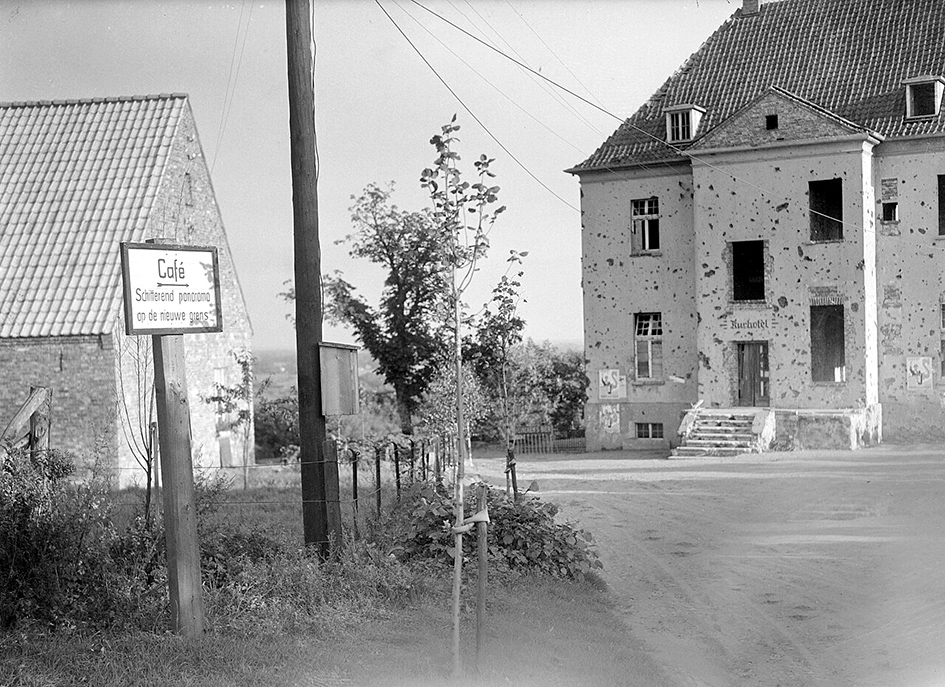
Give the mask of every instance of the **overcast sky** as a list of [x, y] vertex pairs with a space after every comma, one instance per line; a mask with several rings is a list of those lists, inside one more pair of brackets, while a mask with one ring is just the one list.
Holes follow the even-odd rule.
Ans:
[[[372, 182], [396, 181], [395, 202], [404, 209], [418, 209], [429, 202], [417, 180], [436, 155], [428, 139], [456, 113], [461, 127], [459, 152], [469, 164], [482, 152], [494, 158], [501, 202], [509, 207], [492, 233], [492, 250], [467, 299], [473, 310], [480, 306], [503, 271], [509, 250], [526, 251], [523, 312], [527, 335], [538, 340], [580, 342], [583, 335], [580, 274], [579, 182], [562, 171], [584, 159], [673, 72], [741, 4], [736, 0], [500, 0], [428, 0], [424, 5], [606, 110], [598, 110], [527, 73], [408, 0], [379, 0], [382, 6], [491, 134], [487, 133], [450, 93], [373, 0], [315, 0], [320, 231], [324, 273], [339, 270], [375, 303], [383, 274], [351, 258], [334, 242], [350, 232], [350, 198]], [[256, 349], [294, 348], [294, 332], [284, 317], [289, 308], [277, 296], [292, 275], [292, 221], [287, 103], [284, 3], [120, 0], [0, 0], [0, 101], [45, 100], [188, 92], [255, 331]], [[352, 334], [328, 327], [326, 339], [351, 342]]]

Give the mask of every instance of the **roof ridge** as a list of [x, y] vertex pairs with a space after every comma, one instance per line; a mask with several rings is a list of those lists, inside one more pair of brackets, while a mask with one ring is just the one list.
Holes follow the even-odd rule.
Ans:
[[0, 108], [28, 107], [58, 105], [95, 104], [102, 103], [135, 102], [152, 100], [189, 99], [189, 94], [181, 92], [124, 96], [101, 97], [72, 99], [37, 100], [0, 102]]

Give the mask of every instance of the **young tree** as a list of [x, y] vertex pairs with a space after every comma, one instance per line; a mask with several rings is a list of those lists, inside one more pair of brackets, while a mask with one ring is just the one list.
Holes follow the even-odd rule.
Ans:
[[412, 417], [423, 395], [449, 351], [446, 325], [449, 291], [447, 275], [448, 246], [443, 243], [440, 230], [429, 211], [417, 212], [402, 211], [390, 202], [392, 185], [385, 190], [371, 183], [350, 209], [355, 231], [340, 242], [349, 244], [351, 257], [366, 259], [381, 266], [387, 273], [379, 307], [375, 309], [356, 293], [356, 289], [338, 272], [325, 279], [326, 313], [330, 319], [349, 324], [365, 347], [378, 363], [378, 370], [394, 389], [401, 430], [405, 434], [412, 434]]
[[213, 394], [203, 399], [205, 403], [216, 405], [218, 414], [223, 418], [227, 427], [240, 432], [242, 440], [242, 457], [243, 489], [248, 488], [248, 475], [250, 455], [254, 437], [253, 414], [253, 400], [254, 396], [253, 379], [253, 367], [254, 357], [246, 348], [232, 351], [233, 358], [240, 367], [240, 380], [236, 384], [228, 385], [215, 382]]
[[151, 510], [157, 467], [156, 462], [157, 438], [156, 403], [151, 336], [125, 336], [120, 338], [117, 348], [117, 363], [119, 387], [117, 397], [117, 408], [122, 435], [128, 449], [145, 474], [145, 488], [144, 519], [147, 526], [151, 525]]

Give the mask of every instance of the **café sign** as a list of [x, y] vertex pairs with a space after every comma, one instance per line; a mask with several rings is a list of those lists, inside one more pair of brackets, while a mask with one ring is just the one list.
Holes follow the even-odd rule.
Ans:
[[218, 256], [216, 247], [176, 246], [155, 244], [121, 243], [121, 257], [126, 331], [127, 335], [163, 335], [222, 331], [222, 316]]

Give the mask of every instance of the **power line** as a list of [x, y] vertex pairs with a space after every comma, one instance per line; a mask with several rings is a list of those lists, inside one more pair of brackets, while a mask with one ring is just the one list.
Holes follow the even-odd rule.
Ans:
[[[239, 55], [236, 59], [236, 49], [239, 42], [239, 36], [243, 13], [247, 0], [243, 0], [241, 8], [230, 66], [224, 100], [224, 106], [221, 115], [221, 123], [218, 133], [216, 147], [210, 169], [212, 175], [222, 143], [226, 126], [232, 106], [239, 77], [240, 70], [253, 12], [253, 6], [250, 2], [248, 17], [239, 50]], [[231, 90], [230, 86], [230, 75], [233, 75]], [[236, 65], [235, 74], [234, 73], [234, 60]], [[227, 94], [230, 98], [227, 103]]]
[[499, 140], [449, 85], [406, 34], [380, 2], [380, 0], [374, 1], [384, 13], [398, 31], [443, 85], [447, 89], [466, 111], [507, 155], [524, 171], [535, 181], [547, 191], [563, 203], [579, 213], [580, 210], [558, 194], [535, 175], [504, 145]]

